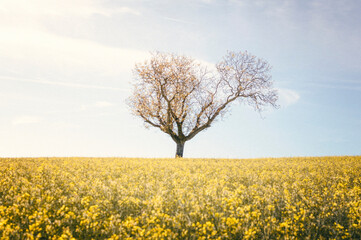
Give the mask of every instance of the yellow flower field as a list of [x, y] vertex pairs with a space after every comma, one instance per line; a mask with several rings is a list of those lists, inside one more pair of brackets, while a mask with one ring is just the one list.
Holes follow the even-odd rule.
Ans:
[[141, 159], [119, 158], [46, 158], [0, 159], [0, 239], [361, 239], [361, 157], [340, 157], [256, 159], [239, 160], [217, 159]]

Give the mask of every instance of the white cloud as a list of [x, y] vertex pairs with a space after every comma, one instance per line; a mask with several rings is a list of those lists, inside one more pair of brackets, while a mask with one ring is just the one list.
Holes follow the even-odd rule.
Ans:
[[0, 11], [3, 11], [5, 13], [9, 13], [24, 16], [28, 15], [37, 16], [51, 15], [52, 16], [79, 16], [86, 17], [90, 16], [94, 14], [99, 14], [107, 16], [110, 16], [117, 13], [127, 13], [131, 14], [140, 15], [140, 11], [126, 7], [119, 7], [115, 8], [111, 7], [106, 7], [101, 0], [64, 0], [60, 1], [56, 0], [34, 0], [30, 1], [26, 0], [1, 0], [1, 6]]
[[9, 28], [0, 28], [0, 63], [4, 66], [9, 66], [15, 72], [22, 72], [24, 68], [33, 69], [39, 69], [39, 72], [47, 72], [72, 73], [99, 74], [103, 76], [117, 76], [122, 73], [129, 73], [134, 66], [134, 63], [143, 60], [149, 53], [132, 49], [112, 48], [87, 40], [69, 38], [47, 33], [33, 29]]
[[180, 19], [168, 17], [162, 17], [165, 19], [173, 22], [185, 24], [194, 24], [193, 22], [187, 21]]
[[109, 90], [121, 91], [128, 92], [130, 91], [130, 89], [105, 86], [96, 85], [84, 84], [73, 83], [63, 82], [48, 80], [35, 79], [23, 78], [16, 77], [0, 76], [0, 80], [14, 81], [32, 83], [42, 84], [49, 85], [53, 85], [65, 87], [78, 88], [98, 89]]
[[15, 125], [31, 124], [38, 123], [41, 121], [41, 118], [36, 116], [32, 116], [26, 115], [25, 116], [21, 116], [17, 117], [14, 119], [13, 118], [12, 124]]
[[[104, 15], [109, 17], [114, 14], [129, 14], [140, 15], [140, 11], [124, 6], [118, 7], [110, 6], [100, 0], [34, 0], [30, 1], [24, 0], [2, 0], [0, 8], [0, 64], [3, 68], [0, 71], [0, 75], [9, 75], [10, 71], [15, 75], [29, 78], [41, 78], [48, 79], [49, 75], [56, 76], [64, 82], [69, 81], [69, 75], [72, 82], [82, 82], [75, 78], [89, 79], [89, 76], [96, 76], [97, 78], [113, 76], [119, 77], [120, 74], [130, 74], [135, 62], [143, 60], [148, 53], [133, 49], [109, 47], [89, 40], [72, 38], [59, 35], [61, 31], [60, 32], [55, 30], [50, 33], [46, 31], [46, 22], [56, 19], [60, 27], [62, 21], [68, 19], [73, 19], [86, 18], [96, 14]], [[57, 81], [58, 86], [64, 84]], [[35, 77], [31, 74], [36, 74]]]
[[279, 103], [281, 107], [287, 107], [296, 103], [300, 99], [300, 95], [296, 92], [292, 90], [283, 88], [278, 88], [279, 99]]

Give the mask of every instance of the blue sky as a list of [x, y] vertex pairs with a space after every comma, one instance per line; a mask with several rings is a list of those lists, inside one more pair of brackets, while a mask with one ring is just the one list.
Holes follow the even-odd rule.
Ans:
[[185, 144], [185, 157], [206, 157], [239, 158], [338, 155], [361, 155], [361, 0], [322, 0], [308, 1], [286, 0], [190, 0], [176, 1], [155, 0], [151, 1], [51, 0], [0, 0], [0, 136], [0, 157], [63, 156], [174, 157], [175, 144], [170, 137], [155, 129], [145, 129], [142, 121], [132, 116], [124, 101], [131, 94], [132, 70], [135, 63], [147, 60], [151, 51], [162, 51], [188, 55], [207, 64], [216, 64], [227, 51], [248, 51], [272, 64], [272, 76], [280, 97], [280, 109], [266, 111], [261, 116], [246, 105], [233, 105], [229, 115]]

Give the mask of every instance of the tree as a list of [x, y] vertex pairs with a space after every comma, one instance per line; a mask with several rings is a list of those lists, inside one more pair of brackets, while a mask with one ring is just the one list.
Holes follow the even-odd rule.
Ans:
[[271, 80], [270, 66], [267, 62], [252, 55], [247, 52], [228, 52], [224, 57], [215, 67], [214, 72], [189, 57], [166, 53], [153, 53], [151, 59], [140, 64], [136, 64], [133, 72], [135, 80], [133, 95], [128, 99], [128, 103], [134, 115], [140, 117], [146, 125], [158, 128], [172, 138], [177, 145], [176, 152], [176, 157], [183, 157], [184, 144], [202, 131], [210, 127], [214, 121], [228, 112], [231, 104], [237, 100], [252, 106], [258, 111], [262, 111], [267, 105], [277, 107], [276, 103], [278, 96]]

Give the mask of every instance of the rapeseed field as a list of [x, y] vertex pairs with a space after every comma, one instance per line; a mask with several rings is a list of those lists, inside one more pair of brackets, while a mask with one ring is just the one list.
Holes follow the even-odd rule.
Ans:
[[231, 160], [227, 159], [141, 159], [119, 158], [44, 158], [0, 159], [0, 239], [361, 239], [361, 157], [344, 157], [287, 158]]

